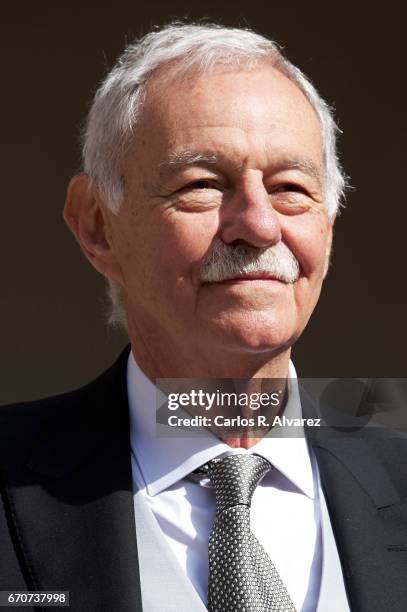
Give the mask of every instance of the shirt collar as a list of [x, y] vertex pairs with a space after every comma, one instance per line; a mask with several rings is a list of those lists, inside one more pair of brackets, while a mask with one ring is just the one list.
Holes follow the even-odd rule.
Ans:
[[[136, 458], [148, 494], [154, 496], [177, 482], [208, 461], [223, 454], [244, 453], [258, 453], [269, 461], [307, 496], [313, 498], [315, 493], [313, 473], [306, 437], [297, 431], [297, 437], [275, 437], [268, 435], [250, 449], [232, 449], [210, 432], [203, 437], [193, 437], [177, 438], [156, 436], [156, 406], [164, 403], [166, 398], [146, 376], [136, 362], [130, 351], [127, 367], [127, 385], [130, 415], [130, 430], [132, 451]], [[288, 399], [284, 414], [296, 418], [301, 418], [301, 407], [295, 368], [290, 360], [288, 386]]]

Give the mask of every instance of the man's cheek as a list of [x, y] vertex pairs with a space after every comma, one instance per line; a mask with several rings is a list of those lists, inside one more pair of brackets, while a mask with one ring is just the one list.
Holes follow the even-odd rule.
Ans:
[[314, 274], [322, 274], [324, 269], [326, 257], [326, 240], [321, 240], [319, 234], [313, 236], [313, 238], [305, 240], [301, 243], [301, 247], [298, 251], [298, 255], [294, 252], [298, 259], [302, 270], [306, 276], [310, 276]]

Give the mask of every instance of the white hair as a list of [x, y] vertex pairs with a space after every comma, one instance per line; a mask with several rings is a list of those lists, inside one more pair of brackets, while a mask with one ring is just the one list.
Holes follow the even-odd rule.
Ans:
[[234, 245], [228, 245], [218, 238], [211, 249], [206, 255], [201, 263], [200, 275], [199, 277], [202, 282], [219, 282], [249, 274], [261, 274], [266, 273], [286, 283], [293, 283], [299, 278], [300, 268], [298, 260], [284, 242], [280, 241], [272, 246], [264, 248], [252, 247], [246, 244], [239, 243]]
[[[113, 212], [118, 213], [124, 196], [123, 168], [126, 154], [137, 127], [138, 112], [141, 107], [146, 84], [155, 72], [163, 66], [171, 67], [171, 71], [160, 74], [160, 78], [178, 79], [193, 73], [198, 75], [212, 71], [220, 64], [231, 69], [242, 67], [250, 68], [262, 63], [269, 63], [290, 79], [304, 94], [317, 114], [321, 127], [325, 176], [325, 198], [328, 217], [333, 220], [339, 209], [346, 185], [346, 179], [338, 159], [336, 149], [336, 126], [332, 110], [322, 98], [308, 78], [284, 56], [275, 42], [249, 30], [225, 27], [214, 24], [193, 24], [173, 23], [148, 34], [129, 45], [102, 82], [96, 93], [88, 115], [83, 137], [83, 149], [84, 169], [93, 185], [97, 186], [106, 204]], [[109, 280], [109, 294], [112, 304], [110, 322], [125, 325], [126, 319], [119, 288]]]

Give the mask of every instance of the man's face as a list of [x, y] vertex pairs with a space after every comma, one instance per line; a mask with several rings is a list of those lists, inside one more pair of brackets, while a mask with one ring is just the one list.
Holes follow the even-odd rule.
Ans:
[[[291, 345], [303, 330], [318, 299], [330, 250], [331, 226], [326, 216], [323, 195], [323, 168], [320, 126], [314, 111], [300, 90], [282, 74], [267, 65], [253, 71], [227, 72], [203, 76], [185, 83], [174, 82], [161, 88], [158, 77], [150, 82], [132, 148], [127, 157], [125, 173], [125, 201], [112, 226], [114, 246], [121, 270], [130, 329], [146, 342], [153, 337], [174, 347], [186, 345], [202, 353], [218, 350], [271, 354]], [[240, 276], [235, 268], [231, 278], [212, 282], [205, 281], [205, 261], [217, 265], [216, 259], [237, 246], [254, 261], [277, 249], [277, 261], [269, 274], [260, 266], [254, 266], [256, 274]], [[278, 257], [287, 258], [294, 276], [289, 280], [277, 280], [279, 266]]]

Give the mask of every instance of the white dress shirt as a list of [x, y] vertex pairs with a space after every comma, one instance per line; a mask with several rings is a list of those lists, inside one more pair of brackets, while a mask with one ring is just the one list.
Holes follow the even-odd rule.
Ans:
[[[213, 489], [186, 477], [195, 469], [213, 458], [235, 453], [256, 453], [267, 459], [274, 467], [262, 480], [254, 492], [251, 509], [251, 528], [275, 565], [287, 589], [298, 612], [311, 612], [315, 610], [320, 588], [322, 555], [319, 497], [321, 493], [317, 463], [304, 436], [281, 438], [265, 437], [249, 449], [233, 449], [209, 432], [203, 437], [157, 437], [156, 430], [157, 387], [143, 374], [130, 352], [128, 363], [127, 379], [130, 417], [133, 479], [152, 511], [176, 559], [206, 605], [208, 569], [208, 540], [215, 516], [215, 502]], [[301, 416], [301, 409], [294, 366], [291, 361], [289, 366], [288, 397], [285, 414]]]

